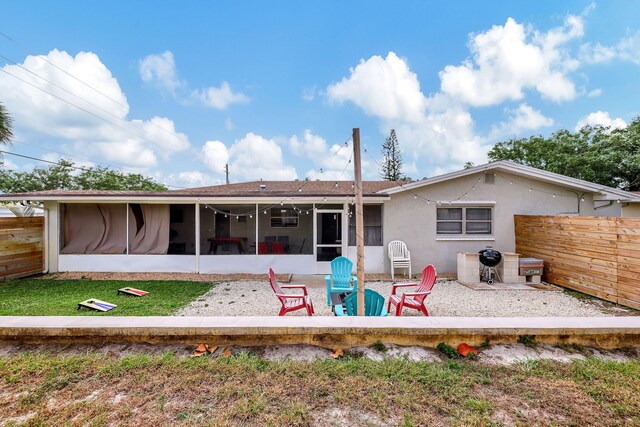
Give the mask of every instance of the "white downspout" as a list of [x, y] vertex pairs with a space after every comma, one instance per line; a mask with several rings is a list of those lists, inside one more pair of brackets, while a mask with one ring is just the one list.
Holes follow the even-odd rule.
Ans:
[[44, 214], [43, 237], [43, 248], [44, 264], [44, 268], [41, 274], [47, 274], [49, 271], [49, 228], [48, 224], [49, 222], [49, 208], [43, 206]]
[[199, 274], [200, 272], [200, 259], [201, 251], [200, 244], [201, 246], [200, 239], [200, 199], [198, 198], [195, 205], [195, 222], [196, 220], [195, 229], [195, 244], [196, 266], [196, 273]]

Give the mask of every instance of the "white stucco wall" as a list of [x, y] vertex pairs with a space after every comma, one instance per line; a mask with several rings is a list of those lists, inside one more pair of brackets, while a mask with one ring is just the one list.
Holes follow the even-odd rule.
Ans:
[[[451, 273], [456, 271], [456, 257], [458, 252], [475, 252], [489, 245], [502, 252], [515, 251], [514, 215], [565, 215], [570, 213], [577, 214], [579, 197], [561, 187], [503, 173], [497, 176], [493, 184], [484, 184], [484, 172], [417, 189], [392, 195], [391, 200], [385, 203], [384, 228], [384, 240], [385, 248], [391, 240], [403, 240], [411, 252], [413, 272], [418, 273], [428, 264], [434, 264], [439, 273]], [[493, 213], [493, 234], [489, 236], [458, 237], [450, 235], [444, 236], [436, 234], [436, 215], [437, 203], [414, 199], [413, 194], [436, 201], [443, 201], [442, 207], [448, 207], [447, 201], [457, 198], [465, 193], [469, 193], [461, 201], [472, 201], [495, 202]], [[594, 215], [591, 195], [584, 195], [584, 201], [580, 201], [580, 215]], [[390, 272], [389, 260], [385, 257], [385, 271]], [[474, 206], [473, 202], [460, 206]]]
[[640, 218], [640, 203], [630, 203], [628, 204], [624, 204], [621, 208], [621, 217], [630, 218]]

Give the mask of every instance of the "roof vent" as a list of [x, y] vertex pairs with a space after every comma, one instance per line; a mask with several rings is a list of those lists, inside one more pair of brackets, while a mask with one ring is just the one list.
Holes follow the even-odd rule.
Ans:
[[484, 174], [484, 183], [487, 184], [494, 184], [495, 182], [495, 174], [493, 173], [489, 173], [489, 172]]
[[266, 190], [266, 186], [265, 184], [261, 184], [260, 186], [260, 190]]

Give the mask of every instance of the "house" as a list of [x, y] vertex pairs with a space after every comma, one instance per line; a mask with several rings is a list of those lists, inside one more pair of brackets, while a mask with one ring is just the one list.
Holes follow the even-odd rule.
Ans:
[[[46, 259], [49, 271], [248, 273], [265, 273], [269, 266], [282, 273], [323, 274], [329, 272], [329, 263], [335, 256], [344, 255], [355, 260], [354, 182], [349, 181], [257, 181], [171, 191], [47, 191], [0, 196], [0, 201], [18, 201], [43, 204], [45, 209]], [[640, 195], [505, 161], [500, 161], [408, 183], [369, 181], [363, 182], [365, 259], [365, 270], [370, 273], [388, 272], [390, 268], [385, 249], [391, 240], [403, 240], [411, 251], [414, 272], [432, 262], [440, 272], [455, 272], [457, 253], [476, 251], [487, 246], [503, 251], [514, 251], [514, 214], [551, 215], [624, 216], [640, 217]]]

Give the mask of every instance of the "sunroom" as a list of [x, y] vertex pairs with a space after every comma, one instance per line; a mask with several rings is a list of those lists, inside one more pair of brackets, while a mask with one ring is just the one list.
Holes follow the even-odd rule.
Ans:
[[[160, 200], [78, 202], [72, 201], [46, 202], [49, 225], [49, 271], [161, 272], [232, 273], [265, 273], [269, 267], [284, 273], [307, 274], [324, 274], [330, 272], [330, 260], [343, 255], [355, 260], [355, 218], [352, 200], [341, 197], [342, 201], [318, 199], [259, 201], [182, 200], [164, 203]], [[383, 200], [368, 201], [364, 208], [365, 230], [365, 253], [368, 272], [382, 272], [384, 268], [383, 233]]]

